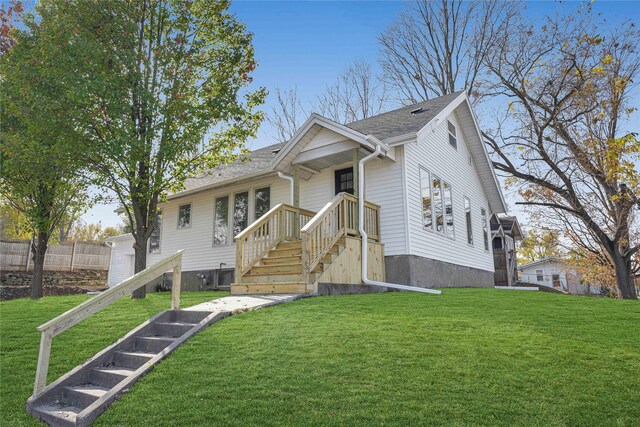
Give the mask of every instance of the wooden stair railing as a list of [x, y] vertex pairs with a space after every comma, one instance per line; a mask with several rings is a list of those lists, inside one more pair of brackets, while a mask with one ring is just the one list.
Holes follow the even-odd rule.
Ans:
[[240, 233], [234, 238], [236, 245], [236, 258], [235, 283], [242, 283], [242, 277], [254, 266], [281, 242], [290, 239], [300, 239], [300, 227], [304, 226], [315, 216], [315, 212], [285, 204], [279, 204], [270, 210]]
[[[308, 278], [324, 257], [342, 236], [347, 235], [359, 236], [357, 223], [358, 217], [358, 199], [354, 196], [347, 193], [338, 193], [333, 200], [326, 204], [320, 212], [301, 229], [303, 274]], [[369, 202], [365, 202], [364, 228], [371, 240], [379, 241], [380, 236], [379, 215], [379, 206]]]
[[176, 253], [166, 258], [112, 287], [102, 292], [85, 302], [73, 308], [42, 325], [36, 329], [41, 332], [41, 340], [33, 396], [37, 396], [46, 390], [47, 378], [52, 340], [56, 336], [80, 322], [107, 307], [121, 298], [130, 294], [171, 269], [173, 273], [172, 296], [171, 310], [179, 310], [180, 306], [182, 259], [183, 250]]

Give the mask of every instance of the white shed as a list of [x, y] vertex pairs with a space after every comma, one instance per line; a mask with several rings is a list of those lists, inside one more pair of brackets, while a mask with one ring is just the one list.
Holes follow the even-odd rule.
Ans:
[[521, 275], [520, 279], [522, 282], [540, 285], [549, 287], [564, 291], [573, 294], [586, 294], [590, 293], [590, 286], [580, 283], [580, 279], [575, 269], [561, 260], [554, 257], [550, 257], [535, 261], [518, 267], [518, 270]]
[[105, 243], [111, 247], [111, 254], [108, 277], [108, 286], [111, 287], [130, 277], [134, 274], [134, 251], [133, 247], [134, 241], [132, 234], [125, 234], [105, 239]]

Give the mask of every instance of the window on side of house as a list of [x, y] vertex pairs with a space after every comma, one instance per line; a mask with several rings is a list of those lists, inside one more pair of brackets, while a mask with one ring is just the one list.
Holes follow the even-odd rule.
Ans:
[[423, 223], [423, 228], [432, 232], [433, 228], [432, 203], [430, 173], [425, 169], [420, 167], [420, 176], [421, 198], [422, 205]]
[[536, 281], [541, 282], [545, 281], [544, 280], [543, 270], [536, 270]]
[[470, 200], [469, 198], [465, 196], [464, 199], [464, 204], [466, 224], [467, 240], [467, 241], [469, 245], [473, 245], [473, 241], [472, 220], [471, 211]]
[[154, 226], [151, 234], [149, 238], [149, 253], [160, 253], [161, 226], [162, 222], [162, 212], [160, 211], [156, 216]]
[[270, 187], [265, 187], [267, 188], [263, 188], [255, 190], [255, 219], [257, 220], [265, 214], [270, 210]]
[[448, 183], [443, 181], [444, 207], [445, 218], [446, 228], [446, 233], [449, 238], [455, 239], [454, 219], [453, 212], [453, 199], [451, 185]]
[[485, 209], [481, 207], [481, 216], [483, 235], [484, 243], [484, 247], [485, 251], [489, 251], [489, 238], [488, 234], [487, 217], [487, 213]]
[[229, 196], [215, 198], [214, 223], [214, 228], [213, 245], [224, 245], [229, 243]]
[[432, 208], [434, 215], [435, 228], [437, 232], [444, 234], [445, 230], [444, 225], [443, 202], [442, 191], [442, 186], [441, 179], [434, 175], [433, 174], [431, 188], [432, 186]]
[[449, 121], [447, 121], [448, 125], [449, 141], [450, 145], [456, 149], [457, 149], [457, 141], [456, 130], [455, 125]]
[[248, 213], [249, 195], [247, 191], [243, 192], [234, 194], [234, 212], [233, 217], [234, 221], [233, 230], [235, 236], [244, 230], [248, 225]]
[[191, 204], [188, 204], [179, 206], [178, 219], [178, 228], [187, 228], [191, 226]]

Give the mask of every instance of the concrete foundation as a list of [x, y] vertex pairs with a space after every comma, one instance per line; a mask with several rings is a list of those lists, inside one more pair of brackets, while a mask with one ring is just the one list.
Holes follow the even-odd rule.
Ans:
[[[234, 269], [216, 269], [212, 270], [184, 271], [182, 273], [181, 291], [187, 291], [218, 290], [229, 290], [230, 286], [234, 279]], [[173, 273], [166, 273], [147, 284], [147, 292], [153, 292], [159, 290], [166, 290], [171, 289], [173, 278]]]
[[376, 293], [381, 293], [395, 291], [394, 289], [390, 289], [385, 287], [368, 285], [346, 284], [322, 283], [318, 283], [318, 294], [323, 296], [334, 295], [359, 294]]
[[494, 287], [494, 273], [492, 272], [412, 255], [385, 256], [385, 265], [387, 282], [427, 288], [479, 287]]

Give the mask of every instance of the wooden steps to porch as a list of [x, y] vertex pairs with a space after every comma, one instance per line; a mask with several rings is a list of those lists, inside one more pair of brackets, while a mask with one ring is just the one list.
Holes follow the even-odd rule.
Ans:
[[325, 267], [333, 261], [344, 247], [344, 239], [339, 239], [329, 252], [311, 273], [308, 282], [303, 274], [302, 255], [302, 240], [292, 240], [281, 242], [245, 274], [242, 278], [242, 283], [235, 283], [231, 285], [231, 295], [256, 294], [302, 293], [310, 293], [315, 292], [316, 276], [322, 273]]

